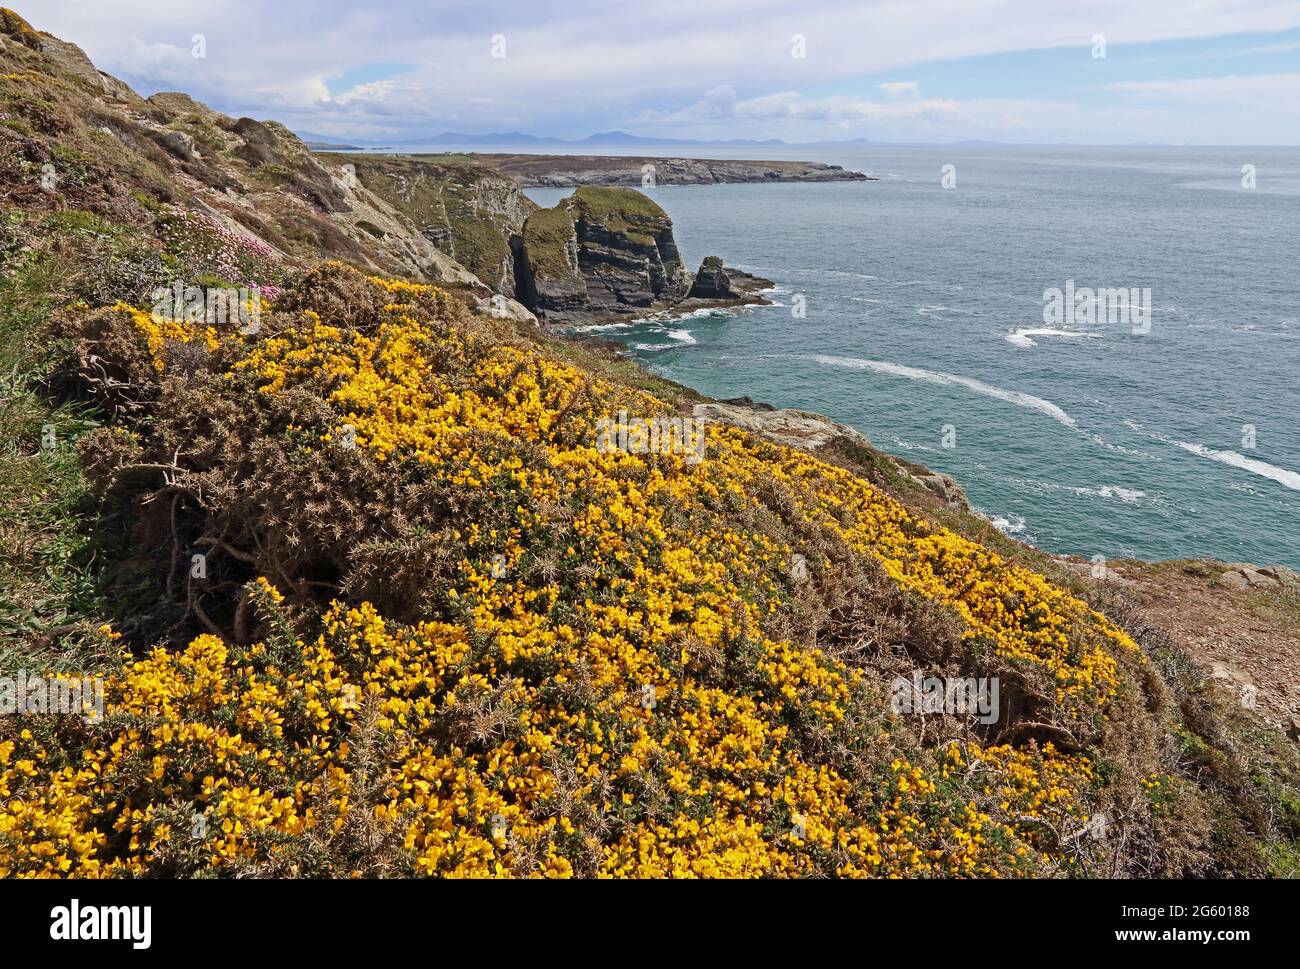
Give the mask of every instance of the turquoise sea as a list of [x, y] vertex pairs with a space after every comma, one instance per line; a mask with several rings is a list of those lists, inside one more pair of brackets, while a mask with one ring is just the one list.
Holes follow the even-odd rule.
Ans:
[[[1156, 559], [1200, 556], [1300, 567], [1300, 150], [1269, 148], [880, 148], [851, 150], [787, 148], [760, 154], [831, 162], [879, 176], [878, 182], [660, 187], [649, 192], [667, 210], [690, 269], [708, 254], [775, 281], [774, 306], [599, 328], [652, 370], [718, 398], [741, 397], [817, 411], [859, 428], [880, 448], [955, 475], [979, 510], [1010, 534], [1054, 552]], [[1072, 281], [1076, 287], [1151, 289], [1150, 332], [1134, 332], [1133, 319], [1043, 323], [1044, 293]], [[528, 190], [536, 202], [553, 205], [567, 190]], [[1255, 188], [1243, 188], [1242, 165], [1254, 165]], [[946, 164], [955, 168], [955, 187], [940, 184]], [[731, 157], [760, 157], [750, 148]], [[690, 153], [718, 157], [713, 147]]]

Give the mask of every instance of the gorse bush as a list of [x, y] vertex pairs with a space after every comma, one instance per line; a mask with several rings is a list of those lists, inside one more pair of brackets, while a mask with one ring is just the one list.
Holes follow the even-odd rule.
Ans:
[[[167, 607], [125, 617], [116, 630], [141, 656], [110, 675], [102, 721], [49, 717], [0, 727], [0, 875], [352, 874], [509, 875], [973, 875], [1209, 870], [1215, 863], [1193, 788], [1167, 773], [1157, 739], [1164, 700], [1139, 648], [1099, 614], [1036, 574], [917, 516], [851, 472], [721, 424], [708, 426], [705, 459], [597, 447], [597, 423], [616, 414], [671, 415], [672, 403], [576, 367], [534, 338], [468, 313], [436, 287], [364, 277], [335, 264], [311, 273], [269, 308], [256, 335], [164, 320], [125, 305], [69, 315], [83, 392], [117, 418], [82, 438], [79, 449], [107, 521], [131, 547], [154, 549], [152, 581]], [[888, 677], [913, 666], [1001, 679], [1003, 715], [991, 724], [891, 713]], [[1098, 837], [1098, 816], [1123, 837]]]

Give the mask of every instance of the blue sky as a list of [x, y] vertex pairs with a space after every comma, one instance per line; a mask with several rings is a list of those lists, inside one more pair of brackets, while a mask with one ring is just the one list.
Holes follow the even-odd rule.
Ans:
[[[883, 141], [988, 139], [1011, 142], [1253, 144], [1300, 144], [1300, 1], [1240, 0], [1078, 0], [806, 0], [797, 4], [764, 0], [661, 0], [653, 6], [577, 0], [556, 4], [459, 0], [390, 0], [367, 7], [340, 0], [172, 0], [163, 7], [154, 0], [44, 0], [18, 9], [36, 26], [83, 46], [100, 67], [142, 91], [183, 90], [228, 113], [281, 120], [293, 127], [339, 138], [403, 141], [454, 129], [475, 134], [511, 130], [570, 138], [615, 129], [656, 136], [691, 138], [778, 138], [792, 142], [863, 137]], [[203, 57], [194, 57], [194, 35], [203, 35]]]

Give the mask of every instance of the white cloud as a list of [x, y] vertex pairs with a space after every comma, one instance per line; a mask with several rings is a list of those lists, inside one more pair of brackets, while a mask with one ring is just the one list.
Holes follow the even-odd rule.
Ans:
[[905, 82], [887, 82], [879, 84], [878, 87], [887, 94], [894, 96], [910, 95], [911, 96], [919, 96], [920, 92], [918, 83], [914, 81], [909, 81]]

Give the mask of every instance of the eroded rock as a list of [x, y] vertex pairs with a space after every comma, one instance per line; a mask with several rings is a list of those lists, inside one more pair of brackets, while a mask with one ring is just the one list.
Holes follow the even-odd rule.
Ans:
[[708, 256], [703, 261], [695, 277], [688, 294], [690, 299], [723, 300], [735, 299], [739, 295], [732, 289], [729, 276], [723, 265], [721, 258], [716, 256]]
[[552, 208], [532, 213], [525, 223], [517, 259], [522, 300], [538, 313], [555, 322], [573, 322], [592, 317], [614, 316], [675, 304], [685, 296], [688, 278], [673, 235], [671, 220], [659, 206], [637, 190], [619, 188], [582, 188]]
[[931, 472], [927, 474], [912, 475], [912, 480], [921, 485], [944, 501], [950, 506], [968, 512], [972, 511], [972, 507], [964, 490], [953, 477], [945, 473], [937, 472]]

